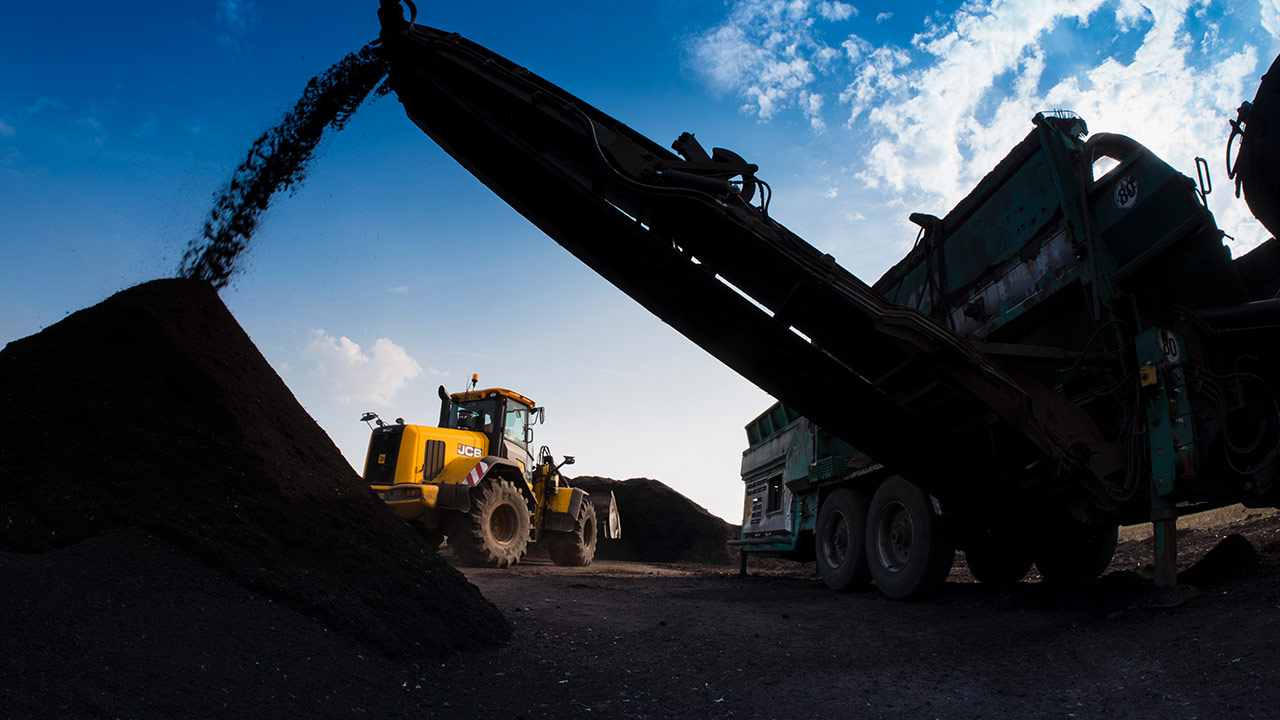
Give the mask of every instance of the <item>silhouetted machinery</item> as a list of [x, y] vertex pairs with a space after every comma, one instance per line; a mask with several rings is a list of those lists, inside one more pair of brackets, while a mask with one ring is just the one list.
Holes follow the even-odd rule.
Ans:
[[[1120, 523], [1155, 522], [1157, 582], [1175, 583], [1174, 528], [1178, 515], [1233, 503], [1273, 507], [1280, 498], [1280, 349], [1279, 250], [1275, 239], [1233, 261], [1205, 201], [1208, 186], [1186, 178], [1127, 136], [1088, 133], [1084, 120], [1066, 113], [1037, 114], [1030, 132], [947, 216], [911, 215], [921, 232], [913, 250], [871, 287], [768, 216], [770, 192], [755, 166], [723, 148], [708, 152], [688, 133], [667, 150], [541, 77], [457, 35], [415, 25], [389, 0], [380, 11], [391, 85], [411, 119], [441, 147], [537, 227], [646, 308], [782, 403], [778, 422], [758, 427], [753, 446], [800, 419], [807, 428], [788, 437], [802, 451], [793, 459], [776, 449], [764, 459], [791, 469], [778, 474], [796, 522], [741, 541], [748, 550], [823, 556], [848, 588], [873, 580], [893, 598], [929, 593], [957, 545], [1010, 575], [1034, 559], [1046, 577], [1083, 578], [1106, 567]], [[1237, 170], [1252, 208], [1275, 206], [1275, 168], [1265, 127], [1273, 102], [1261, 93], [1246, 119]], [[817, 529], [827, 499], [843, 502], [837, 523]], [[809, 472], [818, 455], [832, 459], [830, 472]], [[841, 443], [817, 452], [818, 432]]]

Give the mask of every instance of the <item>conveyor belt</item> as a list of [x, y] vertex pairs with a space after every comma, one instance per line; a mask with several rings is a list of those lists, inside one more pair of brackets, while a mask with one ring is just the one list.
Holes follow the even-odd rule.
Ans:
[[587, 265], [701, 347], [779, 400], [945, 500], [963, 502], [978, 497], [1019, 498], [1057, 506], [1088, 493], [1098, 481], [1079, 448], [1097, 435], [1084, 412], [1034, 381], [1013, 378], [967, 341], [914, 310], [890, 303], [827, 256], [739, 197], [660, 185], [633, 172], [641, 163], [682, 163], [681, 158], [561, 89], [460, 36], [392, 20], [384, 25], [383, 48], [391, 66], [390, 82], [411, 119], [439, 145], [504, 200]]

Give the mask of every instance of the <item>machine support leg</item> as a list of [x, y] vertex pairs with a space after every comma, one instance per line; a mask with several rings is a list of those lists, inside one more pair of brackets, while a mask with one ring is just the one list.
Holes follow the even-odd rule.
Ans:
[[1172, 588], [1177, 586], [1177, 560], [1176, 527], [1177, 518], [1175, 514], [1169, 517], [1153, 517], [1154, 570], [1154, 584], [1160, 588]]
[[743, 577], [747, 576], [747, 557], [748, 553], [743, 549], [739, 548], [739, 576]]

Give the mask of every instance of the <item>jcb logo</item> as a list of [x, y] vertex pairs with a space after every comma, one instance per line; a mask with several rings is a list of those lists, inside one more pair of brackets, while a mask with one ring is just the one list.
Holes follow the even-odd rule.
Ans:
[[480, 448], [459, 443], [457, 447], [457, 454], [466, 457], [479, 458], [484, 456]]

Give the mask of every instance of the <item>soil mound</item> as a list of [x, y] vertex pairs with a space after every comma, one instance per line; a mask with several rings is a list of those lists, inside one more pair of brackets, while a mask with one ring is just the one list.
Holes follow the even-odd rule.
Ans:
[[597, 557], [602, 559], [647, 562], [672, 562], [681, 561], [723, 564], [736, 562], [736, 552], [731, 551], [727, 541], [737, 536], [737, 527], [713, 515], [703, 508], [659, 481], [645, 478], [637, 478], [621, 481], [597, 477], [585, 476], [571, 479], [569, 483], [590, 493], [614, 491], [621, 521], [622, 537], [617, 540], [601, 539], [597, 547]]
[[[393, 657], [433, 656], [500, 643], [510, 635], [510, 625], [473, 585], [424, 548], [419, 537], [377, 501], [257, 350], [207, 282], [193, 280], [158, 280], [128, 290], [0, 350], [0, 552], [41, 553], [53, 564], [56, 550], [93, 538], [150, 537], [213, 570], [238, 585]], [[0, 595], [0, 615], [25, 594], [40, 589], [17, 584]], [[187, 632], [188, 627], [168, 626], [163, 605], [150, 618], [155, 634]], [[57, 592], [90, 596], [97, 590], [88, 578], [81, 584], [65, 581]], [[115, 626], [107, 615], [95, 625], [109, 635]], [[250, 623], [240, 629], [245, 634], [269, 632]]]

